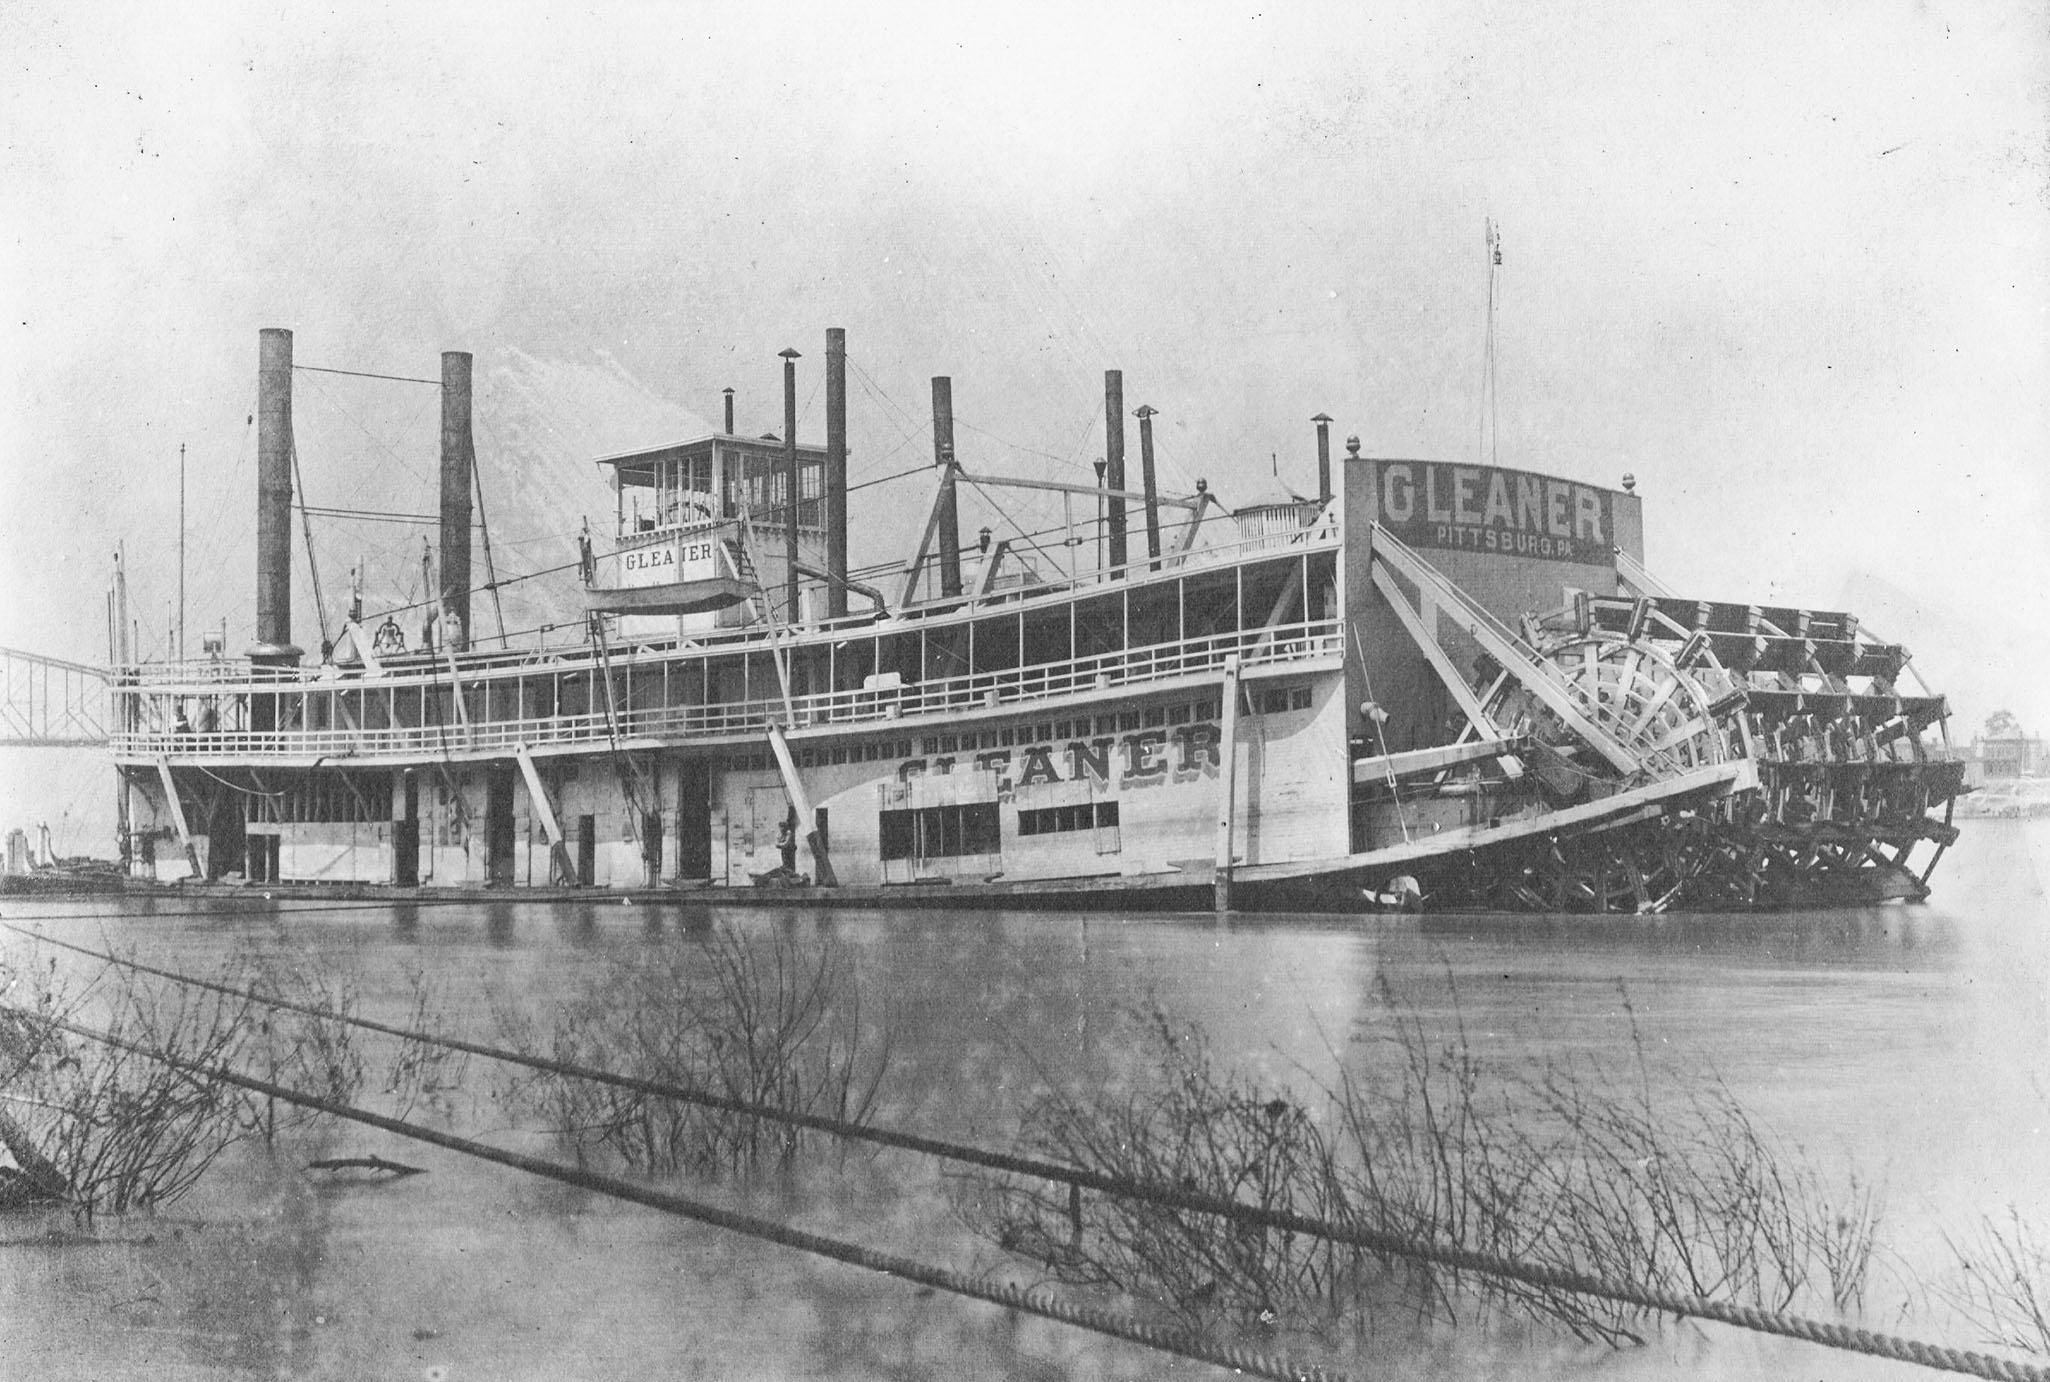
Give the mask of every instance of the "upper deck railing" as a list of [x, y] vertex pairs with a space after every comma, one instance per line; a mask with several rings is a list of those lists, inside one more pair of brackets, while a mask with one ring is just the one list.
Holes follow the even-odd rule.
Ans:
[[[647, 640], [612, 648], [610, 664], [621, 665], [679, 657], [714, 657], [781, 644], [791, 648], [843, 639], [853, 633], [969, 621], [1026, 602], [1053, 604], [1194, 572], [1255, 561], [1285, 552], [1337, 547], [1342, 536], [1336, 523], [1324, 524], [1196, 548], [1185, 554], [1137, 558], [1117, 567], [1079, 573], [1032, 585], [1001, 587], [973, 600], [966, 596], [916, 601], [885, 622], [869, 612], [781, 631], [780, 641], [762, 623], [692, 634], [687, 644]], [[109, 680], [115, 692], [214, 695], [245, 689], [284, 691], [325, 687], [448, 684], [449, 654], [412, 651], [379, 659], [383, 673], [375, 675], [360, 667], [259, 665], [238, 658], [120, 665], [110, 669]], [[579, 640], [501, 649], [473, 647], [455, 655], [463, 683], [543, 667], [594, 666], [601, 660], [590, 640]]]
[[599, 746], [618, 741], [725, 739], [761, 735], [773, 724], [801, 730], [899, 721], [1019, 707], [1051, 698], [1135, 687], [1219, 670], [1235, 654], [1244, 668], [1340, 660], [1344, 654], [1343, 622], [1333, 618], [1242, 630], [1003, 670], [896, 685], [798, 695], [705, 704], [681, 704], [562, 715], [531, 716], [434, 725], [206, 733], [147, 731], [116, 734], [112, 742], [116, 756], [143, 758], [166, 755], [179, 762], [247, 762], [253, 759], [434, 758], [508, 753], [518, 747]]

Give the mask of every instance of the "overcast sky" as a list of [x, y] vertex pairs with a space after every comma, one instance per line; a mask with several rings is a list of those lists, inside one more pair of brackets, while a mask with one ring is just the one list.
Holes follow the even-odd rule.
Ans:
[[[827, 325], [849, 330], [857, 478], [928, 460], [927, 378], [951, 374], [967, 460], [991, 470], [1076, 469], [1101, 452], [1102, 370], [1124, 370], [1127, 405], [1159, 408], [1165, 483], [1248, 493], [1275, 463], [1301, 488], [1313, 483], [1311, 414], [1329, 412], [1374, 455], [1476, 457], [1489, 217], [1501, 231], [1498, 460], [1613, 485], [1629, 470], [1646, 498], [1649, 566], [1687, 594], [1834, 605], [1875, 584], [1869, 619], [1976, 621], [1948, 667], [1917, 659], [1975, 723], [1999, 700], [2050, 730], [2050, 284], [2050, 18], [2043, 3], [1793, 5], [1019, 6], [995, 19], [959, 6], [206, 7], [13, 3], [0, 9], [0, 211], [0, 644], [101, 659], [109, 552], [125, 539], [146, 646], [160, 647], [176, 587], [177, 450], [188, 445], [188, 619], [245, 643], [253, 624], [253, 396], [258, 328], [293, 328], [300, 362], [431, 377], [444, 349], [478, 356], [480, 445], [508, 570], [562, 561], [572, 514], [611, 507], [588, 457], [716, 416], [720, 387], [740, 390], [743, 431], [780, 427], [778, 349], [801, 349], [807, 440], [823, 434], [816, 384]], [[301, 376], [297, 433], [309, 502], [432, 508], [432, 391]], [[403, 597], [419, 537], [386, 529], [315, 537], [330, 588], [360, 556], [371, 592]], [[898, 555], [927, 496], [919, 479], [863, 492], [856, 560]], [[294, 581], [301, 643], [315, 618], [303, 565]]]

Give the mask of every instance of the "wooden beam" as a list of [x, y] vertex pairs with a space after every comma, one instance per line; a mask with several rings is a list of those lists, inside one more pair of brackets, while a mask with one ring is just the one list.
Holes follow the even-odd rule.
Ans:
[[196, 847], [180, 797], [178, 793], [167, 757], [161, 754], [156, 756], [156, 763], [168, 805], [194, 879], [198, 879], [203, 875], [196, 856]]
[[[1374, 580], [1402, 616], [1414, 613], [1399, 592], [1391, 596], [1392, 582], [1383, 583], [1382, 564], [1400, 572], [1417, 585], [1458, 611], [1466, 632], [1567, 725], [1580, 738], [1626, 776], [1640, 768], [1639, 758], [1613, 735], [1587, 717], [1564, 682], [1549, 665], [1535, 661], [1532, 647], [1515, 641], [1480, 606], [1398, 540], [1376, 525], [1373, 535]], [[1451, 684], [1465, 684], [1454, 672]], [[1427, 644], [1436, 645], [1435, 634], [1428, 636]]]
[[1486, 713], [1485, 706], [1457, 670], [1435, 636], [1380, 562], [1376, 559], [1371, 568], [1371, 580], [1394, 610], [1407, 632], [1460, 706], [1474, 732], [1487, 742], [1500, 741], [1505, 735]]
[[1361, 784], [1386, 782], [1390, 777], [1400, 778], [1439, 770], [1467, 762], [1499, 758], [1520, 748], [1522, 739], [1504, 739], [1490, 741], [1460, 743], [1353, 760], [1353, 781]]
[[1235, 822], [1237, 725], [1239, 717], [1240, 673], [1238, 656], [1234, 654], [1225, 657], [1222, 675], [1219, 794], [1214, 867], [1214, 910], [1220, 914], [1231, 912], [1233, 904], [1232, 894]]
[[[1143, 503], [1148, 499], [1144, 492], [1055, 481], [1000, 476], [976, 475], [960, 472], [958, 478], [969, 484], [1024, 489], [1032, 489], [1059, 492], [1097, 498], [1105, 497]], [[1200, 494], [1184, 498], [1164, 495], [1157, 496], [1154, 502], [1179, 507], [1193, 511], [1200, 510], [1209, 496]]]
[[825, 843], [820, 839], [816, 826], [816, 817], [786, 739], [780, 727], [771, 724], [768, 729], [768, 738], [791, 806], [798, 819], [815, 865], [814, 876], [818, 885], [824, 887], [838, 886]]

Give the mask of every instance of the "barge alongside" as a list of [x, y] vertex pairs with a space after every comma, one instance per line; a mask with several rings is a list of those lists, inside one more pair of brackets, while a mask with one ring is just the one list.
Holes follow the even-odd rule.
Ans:
[[[1645, 571], [1641, 500], [1635, 493], [1507, 468], [1329, 453], [1328, 419], [1318, 418], [1319, 492], [1227, 508], [1213, 492], [1163, 497], [1153, 483], [1149, 409], [1139, 409], [1144, 482], [1127, 488], [1121, 377], [1106, 375], [1107, 450], [1099, 486], [971, 472], [955, 454], [948, 381], [934, 380], [934, 493], [917, 548], [887, 582], [856, 583], [847, 566], [844, 334], [828, 332], [825, 446], [798, 445], [790, 360], [782, 440], [720, 432], [600, 460], [622, 500], [609, 552], [584, 542], [573, 591], [585, 612], [575, 640], [485, 648], [471, 621], [469, 356], [443, 357], [440, 618], [426, 646], [363, 619], [311, 660], [292, 644], [290, 621], [291, 336], [264, 331], [260, 362], [258, 640], [246, 657], [118, 667], [112, 740], [131, 870], [151, 876], [396, 886], [653, 887], [887, 905], [1486, 909], [1649, 912], [1678, 907], [1741, 909], [1921, 896], [1946, 845], [1964, 768], [1945, 751], [1945, 702], [1919, 684], [1904, 648], [1875, 638], [1850, 613], [1681, 597]], [[967, 485], [1057, 490], [1099, 508], [1103, 560], [1065, 570], [1007, 540], [960, 541], [956, 495]]]

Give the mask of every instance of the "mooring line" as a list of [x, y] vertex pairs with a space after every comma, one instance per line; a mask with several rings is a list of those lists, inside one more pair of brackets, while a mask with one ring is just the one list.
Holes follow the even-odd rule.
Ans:
[[2050, 1382], [2050, 1368], [1804, 1317], [1777, 1314], [1756, 1307], [1601, 1279], [1576, 1270], [1537, 1265], [1476, 1250], [1406, 1238], [1389, 1232], [1259, 1207], [1204, 1192], [1137, 1181], [1071, 1166], [758, 1104], [690, 1088], [404, 1028], [177, 973], [0, 923], [25, 937], [176, 982], [401, 1038], [555, 1074], [1002, 1171], [1170, 1208], [1215, 1215], [1240, 1224], [1303, 1234], [1375, 1252], [1681, 1317], [1699, 1319], [1816, 1344], [2004, 1382]]
[[1, 1011], [265, 1096], [586, 1190], [932, 1288], [1018, 1310], [1211, 1365], [1282, 1382], [1347, 1382], [1347, 1374], [1190, 1336], [1086, 1304], [1059, 1299], [1043, 1288], [1003, 1283], [818, 1234], [594, 1172], [511, 1151], [288, 1088], [222, 1067], [183, 1058], [80, 1024], [0, 1004]]

